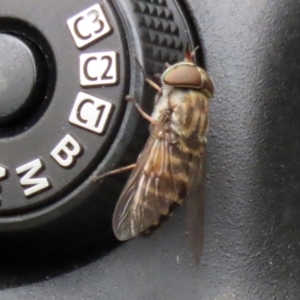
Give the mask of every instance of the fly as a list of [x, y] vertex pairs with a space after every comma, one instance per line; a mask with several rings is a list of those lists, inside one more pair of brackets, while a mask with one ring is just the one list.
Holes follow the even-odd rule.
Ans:
[[208, 130], [209, 99], [214, 95], [214, 83], [205, 70], [196, 65], [194, 61], [196, 48], [193, 52], [187, 50], [183, 61], [172, 65], [168, 65], [161, 77], [161, 87], [146, 77], [146, 81], [157, 91], [154, 108], [151, 116], [145, 113], [133, 98], [127, 95], [126, 99], [134, 104], [143, 117], [151, 123], [151, 134], [136, 163], [132, 165], [115, 170], [92, 179], [99, 180], [106, 176], [132, 169], [132, 172], [119, 198], [114, 211], [112, 225], [116, 238], [122, 241], [127, 240], [158, 225], [162, 219], [169, 216], [174, 204], [181, 204], [185, 199], [188, 209], [188, 230], [195, 256], [198, 262], [201, 254], [203, 236], [202, 233], [205, 175], [206, 147], [206, 137]]

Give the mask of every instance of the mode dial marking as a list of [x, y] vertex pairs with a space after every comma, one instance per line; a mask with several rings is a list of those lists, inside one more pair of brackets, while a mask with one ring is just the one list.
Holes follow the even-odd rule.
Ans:
[[43, 159], [36, 159], [32, 161], [21, 166], [17, 168], [16, 169], [16, 173], [19, 175], [25, 174], [21, 177], [20, 182], [21, 186], [25, 187], [30, 186], [30, 187], [24, 190], [24, 194], [26, 197], [30, 197], [42, 191], [51, 187], [51, 184], [49, 179], [45, 177], [44, 178], [40, 178], [34, 177], [36, 175], [41, 172], [44, 168], [44, 164], [42, 160]]
[[80, 82], [81, 86], [86, 87], [90, 86], [107, 85], [116, 84], [118, 80], [118, 75], [117, 52], [113, 51], [106, 51], [108, 52], [86, 53], [80, 55]]
[[0, 180], [5, 179], [8, 175], [8, 169], [6, 167], [0, 166]]
[[105, 130], [108, 124], [109, 118], [111, 114], [113, 106], [110, 102], [104, 100], [90, 95], [86, 93], [80, 92], [77, 97], [71, 113], [69, 118], [69, 122], [80, 127], [99, 134], [102, 134]]
[[108, 20], [100, 4], [95, 4], [67, 20], [67, 23], [72, 34], [74, 40], [78, 48], [82, 48], [95, 42], [99, 40], [111, 32], [112, 28], [108, 21]]

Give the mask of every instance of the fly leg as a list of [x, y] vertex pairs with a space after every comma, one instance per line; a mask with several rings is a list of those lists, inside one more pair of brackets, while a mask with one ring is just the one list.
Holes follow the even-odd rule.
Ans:
[[[144, 118], [149, 121], [152, 125], [154, 125], [156, 124], [156, 120], [155, 120], [149, 115], [145, 112], [143, 110], [133, 97], [130, 96], [130, 95], [126, 95], [126, 100], [132, 102], [135, 106], [139, 112], [142, 116]], [[148, 78], [146, 73], [143, 67], [138, 59], [136, 55], [134, 55], [134, 58], [138, 65], [142, 71], [146, 82], [152, 87], [160, 94], [162, 93], [162, 88], [152, 80]]]
[[148, 78], [145, 78], [145, 81], [152, 87], [160, 94], [162, 93], [162, 88], [157, 84], [155, 82]]
[[95, 182], [99, 181], [108, 176], [109, 176], [121, 173], [123, 172], [133, 170], [136, 165], [137, 164], [134, 164], [130, 165], [123, 167], [110, 171], [98, 176], [94, 175], [91, 176], [91, 180], [94, 182]]
[[135, 99], [130, 96], [130, 95], [127, 95], [126, 98], [126, 100], [132, 102], [135, 106], [141, 115], [152, 124], [154, 125], [156, 124], [156, 120], [152, 118], [152, 117], [142, 110], [142, 109], [139, 105], [135, 100]]

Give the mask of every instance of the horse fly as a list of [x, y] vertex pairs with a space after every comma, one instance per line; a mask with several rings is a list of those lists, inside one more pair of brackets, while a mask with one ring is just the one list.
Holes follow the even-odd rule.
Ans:
[[161, 77], [161, 87], [146, 77], [146, 81], [157, 90], [154, 108], [151, 116], [146, 114], [132, 97], [127, 95], [126, 99], [134, 104], [143, 117], [151, 123], [151, 133], [144, 148], [135, 164], [115, 170], [93, 178], [94, 181], [113, 174], [132, 169], [133, 170], [119, 198], [114, 211], [112, 224], [115, 237], [122, 241], [127, 240], [158, 225], [162, 219], [170, 215], [174, 204], [181, 204], [184, 199], [187, 203], [188, 211], [188, 234], [191, 240], [195, 258], [199, 262], [202, 246], [203, 237], [202, 233], [205, 175], [206, 147], [206, 137], [208, 130], [208, 117], [209, 99], [213, 96], [214, 90], [213, 82], [204, 69], [194, 63], [195, 49], [192, 53], [187, 50], [183, 61], [172, 65], [168, 65]]

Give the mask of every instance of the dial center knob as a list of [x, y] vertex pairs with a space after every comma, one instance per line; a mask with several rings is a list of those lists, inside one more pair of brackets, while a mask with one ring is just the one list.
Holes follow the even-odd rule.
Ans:
[[34, 57], [31, 51], [27, 45], [17, 37], [7, 34], [0, 34], [0, 113], [0, 124], [6, 123], [11, 121], [15, 121], [18, 116], [18, 112], [25, 106], [36, 83], [36, 69]]

